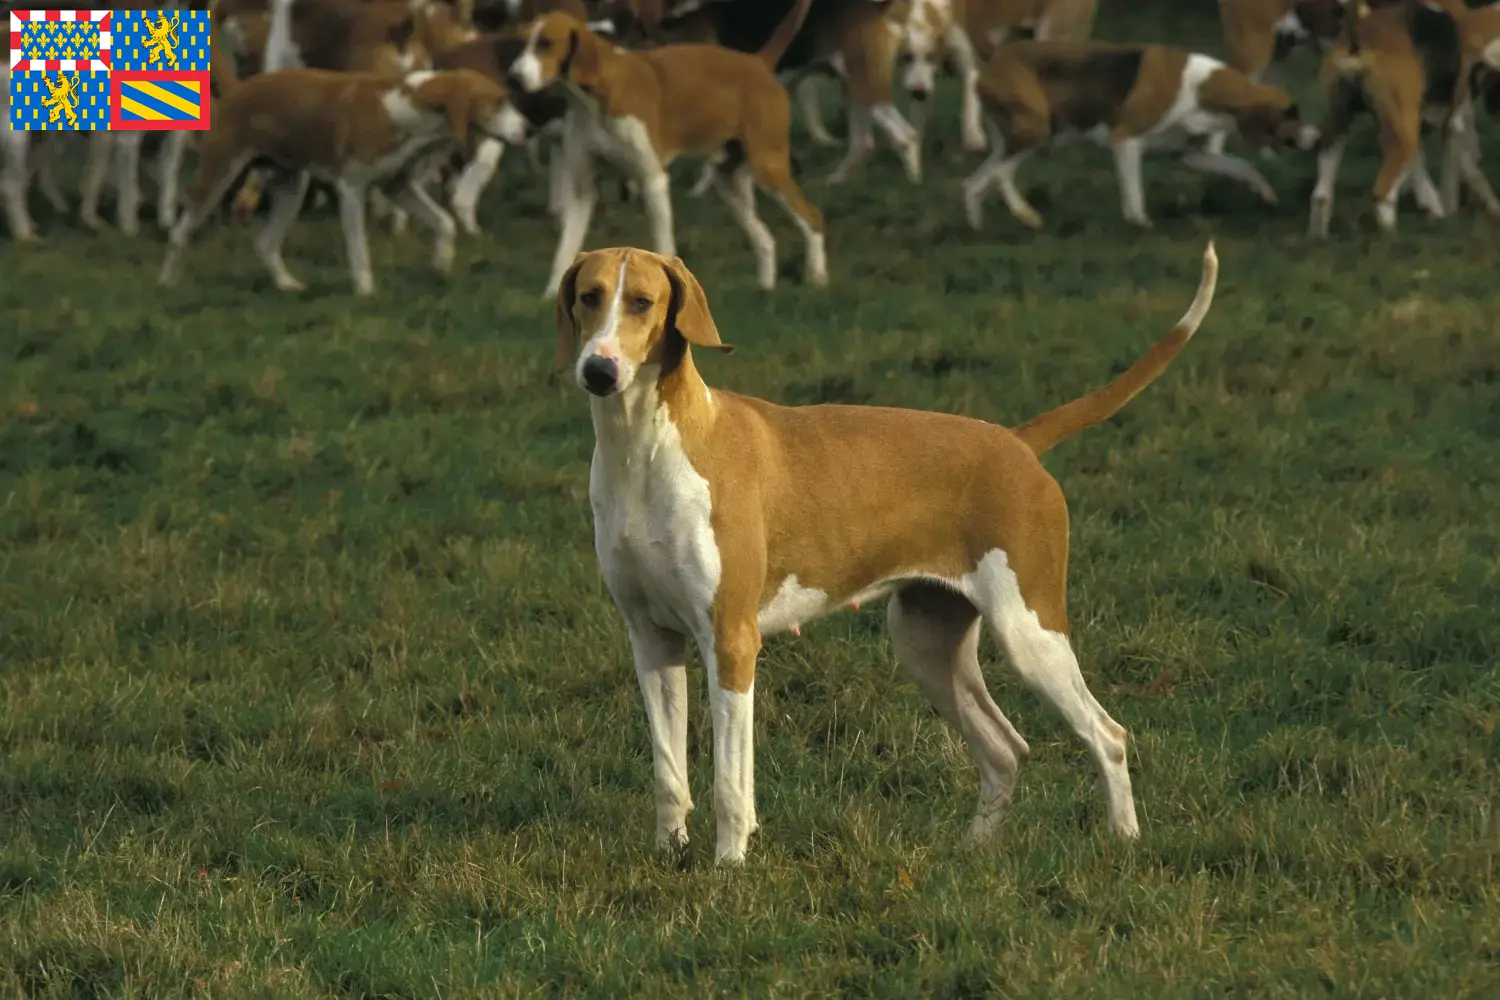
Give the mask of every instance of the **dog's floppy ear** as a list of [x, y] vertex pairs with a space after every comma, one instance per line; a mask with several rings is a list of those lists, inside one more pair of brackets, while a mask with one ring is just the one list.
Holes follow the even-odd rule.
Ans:
[[733, 347], [722, 342], [709, 309], [705, 294], [699, 282], [678, 256], [663, 264], [671, 289], [671, 294], [666, 321], [666, 330], [678, 333], [688, 343], [699, 347], [715, 349], [727, 354], [733, 352]]
[[411, 92], [413, 100], [419, 105], [444, 114], [454, 138], [461, 144], [467, 143], [469, 133], [471, 104], [475, 98], [474, 89], [464, 75], [465, 71], [438, 72]]
[[598, 37], [588, 30], [586, 25], [580, 25], [570, 28], [566, 54], [559, 64], [558, 75], [582, 86], [586, 86], [598, 76], [598, 54], [597, 47], [600, 43]]
[[577, 330], [572, 315], [572, 310], [576, 297], [577, 274], [587, 254], [579, 253], [563, 277], [557, 295], [555, 305], [556, 340], [554, 368], [559, 374], [566, 372], [573, 362], [578, 346]]

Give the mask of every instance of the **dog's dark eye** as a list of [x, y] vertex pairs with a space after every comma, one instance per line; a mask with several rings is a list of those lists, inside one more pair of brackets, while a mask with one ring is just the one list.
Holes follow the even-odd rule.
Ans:
[[636, 297], [632, 303], [632, 307], [635, 312], [640, 313], [647, 310], [651, 307], [652, 302], [649, 298], [643, 297]]
[[539, 38], [535, 44], [535, 51], [539, 53], [544, 53], [549, 51], [552, 46], [551, 40], [544, 38]]
[[595, 290], [591, 290], [584, 293], [579, 297], [581, 302], [586, 308], [593, 309], [597, 308], [599, 304], [601, 296], [599, 291]]

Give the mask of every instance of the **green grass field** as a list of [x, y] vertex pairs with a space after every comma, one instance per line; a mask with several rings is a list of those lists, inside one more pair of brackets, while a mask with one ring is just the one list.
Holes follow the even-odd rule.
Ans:
[[[0, 996], [746, 996], [1480, 997], [1500, 992], [1500, 671], [1500, 347], [1496, 317], [1496, 222], [1473, 215], [1429, 223], [1407, 201], [1396, 237], [1372, 233], [1373, 135], [1346, 162], [1332, 242], [1304, 239], [1311, 161], [1288, 155], [1265, 167], [1284, 204], [1264, 211], [1248, 191], [1153, 160], [1145, 168], [1155, 231], [1140, 235], [1121, 223], [1109, 154], [1086, 146], [1035, 158], [1023, 175], [1049, 225], [1032, 236], [993, 202], [982, 234], [963, 224], [955, 119], [940, 116], [923, 188], [907, 186], [888, 152], [845, 189], [816, 183], [840, 154], [800, 144], [808, 193], [829, 215], [831, 290], [802, 288], [796, 230], [767, 202], [788, 278], [773, 296], [755, 290], [751, 251], [721, 204], [677, 196], [680, 251], [703, 282], [733, 357], [701, 360], [708, 382], [784, 402], [842, 401], [940, 409], [1011, 424], [1099, 385], [1158, 339], [1191, 299], [1204, 242], [1216, 237], [1223, 268], [1215, 308], [1177, 365], [1114, 420], [1047, 455], [1073, 510], [1072, 621], [1086, 676], [1106, 709], [1129, 728], [1142, 838], [1129, 847], [1110, 840], [1084, 750], [985, 647], [991, 689], [1034, 748], [1000, 839], [981, 851], [961, 847], [978, 779], [962, 747], [892, 660], [879, 607], [767, 641], [757, 684], [758, 803], [763, 824], [743, 871], [712, 867], [711, 759], [702, 672], [693, 667], [693, 848], [680, 866], [653, 857], [649, 745], [624, 631], [597, 573], [586, 494], [592, 436], [584, 394], [551, 377], [552, 307], [539, 299], [554, 234], [520, 156], [485, 204], [486, 237], [461, 243], [459, 272], [446, 285], [428, 271], [425, 241], [372, 229], [378, 297], [353, 299], [333, 217], [311, 212], [293, 232], [287, 260], [313, 291], [280, 297], [251, 253], [251, 229], [218, 223], [202, 233], [179, 290], [155, 288], [162, 237], [91, 236], [37, 207], [46, 246], [0, 254]], [[617, 205], [609, 187], [590, 246], [647, 241], [640, 205]], [[1152, 31], [1105, 20], [1103, 37], [1155, 37]]]

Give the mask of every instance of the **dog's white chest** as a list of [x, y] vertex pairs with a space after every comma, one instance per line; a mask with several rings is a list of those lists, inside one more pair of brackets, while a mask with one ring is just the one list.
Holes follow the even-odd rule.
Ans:
[[663, 408], [655, 407], [646, 427], [626, 429], [596, 419], [597, 442], [591, 469], [590, 498], [595, 520], [595, 546], [602, 573], [616, 603], [628, 620], [641, 618], [688, 636], [702, 636], [711, 626], [711, 609], [721, 576], [720, 554], [711, 523], [712, 504], [708, 482], [689, 461], [677, 430]]

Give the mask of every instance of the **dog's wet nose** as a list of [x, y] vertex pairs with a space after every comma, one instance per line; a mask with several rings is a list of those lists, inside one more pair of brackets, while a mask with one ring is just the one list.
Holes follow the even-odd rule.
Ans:
[[519, 74], [512, 72], [506, 75], [505, 82], [507, 88], [513, 92], [521, 93], [525, 93], [526, 89], [524, 83]]
[[592, 394], [600, 396], [607, 395], [616, 388], [619, 372], [618, 365], [614, 360], [598, 356], [592, 356], [584, 362], [581, 372], [585, 387]]
[[927, 101], [930, 95], [928, 90], [924, 88], [918, 88], [910, 90], [910, 96], [915, 100], [921, 102]]

